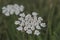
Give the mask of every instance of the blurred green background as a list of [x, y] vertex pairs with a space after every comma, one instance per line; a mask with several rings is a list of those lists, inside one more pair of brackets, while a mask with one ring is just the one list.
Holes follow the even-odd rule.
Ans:
[[[60, 0], [0, 0], [0, 40], [60, 40]], [[1, 9], [2, 7], [7, 5], [10, 4], [16, 4], [14, 3], [21, 5], [21, 4], [24, 5], [25, 9], [24, 12], [27, 13], [27, 14], [32, 12], [35, 11], [39, 13], [39, 16], [43, 17], [45, 23], [46, 22], [47, 23], [47, 27], [46, 28], [42, 28], [41, 33], [39, 36], [36, 36], [32, 34], [33, 35], [29, 35], [25, 33], [19, 32], [15, 29], [17, 28], [16, 25], [14, 23], [15, 20], [17, 20], [17, 16], [15, 15], [14, 15], [7, 17], [2, 14], [2, 10]]]

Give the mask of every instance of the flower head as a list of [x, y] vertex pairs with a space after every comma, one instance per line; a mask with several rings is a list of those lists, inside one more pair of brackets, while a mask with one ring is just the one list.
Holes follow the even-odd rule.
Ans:
[[37, 30], [35, 30], [34, 35], [38, 35], [37, 36], [41, 33]]
[[23, 13], [18, 16], [25, 17], [25, 14]]
[[20, 24], [20, 21], [15, 21], [15, 25], [16, 25]]
[[22, 31], [23, 29], [24, 28], [20, 26], [18, 27], [17, 28], [18, 31]]
[[46, 23], [42, 23], [40, 24], [42, 27], [46, 27]]
[[33, 17], [34, 16], [37, 16], [38, 13], [36, 12], [32, 12]]
[[32, 32], [29, 28], [26, 32], [28, 34], [32, 34]]
[[20, 11], [23, 12], [24, 10], [24, 6], [22, 5], [20, 5]]
[[25, 15], [23, 12], [21, 15], [20, 13], [18, 20], [20, 21], [20, 25], [27, 34], [32, 34], [34, 30], [34, 35], [37, 35], [37, 37], [40, 33], [39, 29], [40, 30], [41, 30], [41, 26], [44, 27], [45, 27], [45, 24], [40, 21], [44, 20], [40, 17], [35, 16], [30, 14]]
[[8, 5], [5, 7], [6, 6], [2, 7], [2, 13], [4, 14], [8, 15], [8, 14], [6, 14], [8, 11], [9, 14], [10, 15], [9, 16], [14, 14], [15, 12], [15, 15], [19, 15], [21, 11], [22, 13], [24, 9], [24, 6], [23, 5], [19, 6], [18, 4], [13, 4], [15, 5]]

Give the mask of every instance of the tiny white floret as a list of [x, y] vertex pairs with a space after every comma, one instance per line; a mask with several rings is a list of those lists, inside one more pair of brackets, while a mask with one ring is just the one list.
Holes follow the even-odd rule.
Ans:
[[23, 17], [19, 17], [21, 18], [19, 18], [17, 19], [21, 21], [25, 19]]
[[34, 16], [37, 16], [37, 12], [32, 12], [33, 17]]
[[38, 21], [39, 20], [43, 21], [43, 18], [42, 17], [38, 17]]
[[24, 28], [24, 31], [27, 31], [28, 29], [28, 27], [26, 25]]
[[23, 29], [24, 28], [20, 26], [16, 28], [18, 31], [22, 31]]
[[2, 7], [2, 10], [5, 10], [6, 8], [7, 7]]
[[42, 23], [40, 24], [42, 27], [46, 27], [46, 23]]
[[42, 28], [38, 25], [37, 24], [36, 29], [40, 29]]
[[26, 32], [28, 34], [32, 34], [32, 32], [29, 28]]
[[24, 6], [22, 5], [20, 5], [20, 11], [23, 12], [24, 10]]
[[18, 16], [25, 17], [25, 14], [23, 13]]
[[32, 25], [31, 30], [35, 30], [35, 27], [33, 26]]
[[10, 14], [8, 12], [4, 14], [6, 16], [10, 16]]
[[37, 30], [35, 30], [34, 35], [38, 35], [37, 36], [41, 33]]
[[20, 24], [20, 21], [15, 21], [15, 25], [16, 25]]

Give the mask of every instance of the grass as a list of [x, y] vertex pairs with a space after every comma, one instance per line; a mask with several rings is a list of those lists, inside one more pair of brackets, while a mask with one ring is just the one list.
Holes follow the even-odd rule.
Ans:
[[[59, 32], [60, 28], [60, 1], [58, 0], [0, 0], [0, 40], [60, 40], [60, 30]], [[14, 23], [15, 20], [17, 20], [17, 16], [15, 15], [13, 15], [9, 17], [7, 17], [2, 14], [2, 10], [1, 9], [2, 7], [7, 5], [10, 4], [15, 4], [16, 3], [20, 5], [21, 5], [21, 4], [25, 6], [25, 8], [24, 12], [26, 12], [26, 14], [31, 13], [33, 11], [35, 11], [39, 13], [39, 16], [43, 17], [45, 22], [47, 23], [47, 27], [42, 29], [41, 31], [41, 35], [37, 36], [33, 35], [29, 35], [25, 33], [18, 32], [16, 29], [16, 25]]]

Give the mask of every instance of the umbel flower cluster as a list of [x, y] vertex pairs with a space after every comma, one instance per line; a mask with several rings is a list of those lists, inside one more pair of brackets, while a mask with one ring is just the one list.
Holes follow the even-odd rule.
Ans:
[[2, 7], [2, 12], [5, 16], [9, 16], [14, 14], [15, 12], [15, 15], [19, 15], [20, 12], [23, 12], [24, 8], [24, 6], [22, 5], [15, 4], [13, 5], [8, 5], [5, 7], [6, 6]]
[[36, 12], [32, 12], [32, 16], [31, 14], [24, 15], [26, 14], [23, 13], [18, 16], [20, 16], [16, 22], [15, 20], [15, 24], [20, 26], [17, 27], [18, 32], [19, 31], [24, 31], [28, 34], [30, 34], [34, 33], [34, 35], [39, 35], [40, 33], [41, 27], [46, 27], [46, 24], [41, 22], [43, 21], [43, 18], [41, 17], [37, 17], [37, 13]]
[[[14, 24], [19, 27], [15, 28], [19, 31], [23, 32], [23, 31], [27, 33], [28, 34], [32, 34], [33, 32], [33, 34], [38, 36], [39, 34], [40, 36], [41, 31], [40, 33], [41, 27], [46, 27], [46, 23], [41, 22], [43, 21], [43, 18], [42, 17], [38, 17], [38, 13], [36, 12], [32, 12], [32, 14], [27, 14], [27, 15], [23, 12], [24, 10], [24, 6], [22, 5], [19, 6], [18, 4], [13, 4], [15, 5], [7, 5], [7, 6], [2, 8], [2, 12], [5, 16], [9, 16], [14, 14], [20, 17], [18, 17], [18, 21], [17, 19]], [[20, 14], [20, 12], [21, 12], [21, 13]]]

